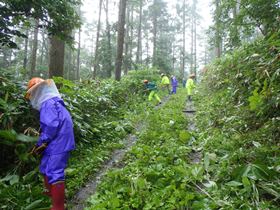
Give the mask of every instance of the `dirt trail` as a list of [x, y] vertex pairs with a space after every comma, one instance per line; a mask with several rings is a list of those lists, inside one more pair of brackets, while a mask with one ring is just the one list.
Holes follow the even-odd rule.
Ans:
[[[94, 174], [92, 180], [85, 184], [85, 186], [78, 191], [75, 195], [72, 200], [69, 201], [69, 207], [70, 205], [72, 210], [83, 210], [86, 206], [86, 202], [89, 197], [94, 194], [95, 194], [97, 187], [100, 182], [105, 174], [111, 169], [115, 168], [119, 168], [123, 167], [122, 162], [123, 159], [127, 151], [129, 151], [134, 144], [136, 143], [137, 139], [136, 135], [134, 134], [130, 134], [124, 141], [124, 148], [122, 149], [115, 150], [108, 161], [106, 161], [102, 167], [98, 172]], [[136, 128], [136, 133], [145, 129], [146, 125], [142, 122], [142, 124], [137, 125]], [[170, 97], [168, 96], [164, 98], [163, 99], [161, 104], [156, 106], [155, 109], [159, 109], [162, 106], [168, 101]]]
[[[188, 129], [188, 131], [195, 132], [196, 130], [195, 121], [194, 123], [195, 113], [195, 109], [192, 101], [187, 101], [186, 106], [184, 111], [189, 120]], [[202, 154], [201, 151], [197, 150], [196, 151], [193, 147], [191, 154], [190, 152], [189, 157], [191, 161], [191, 163], [195, 164], [200, 162], [202, 158]], [[189, 142], [189, 146], [191, 146], [195, 140], [195, 139], [193, 136], [192, 138]]]
[[[109, 169], [121, 167], [121, 161], [122, 161], [127, 151], [131, 149], [131, 148], [136, 142], [137, 138], [134, 134], [130, 134], [124, 141], [124, 148], [122, 149], [118, 149], [113, 152], [110, 159], [104, 163], [104, 164], [100, 170], [96, 173], [92, 179], [92, 180], [85, 184], [85, 186], [79, 190], [71, 201], [69, 202], [72, 207], [71, 209], [76, 210], [80, 210], [84, 209], [86, 205], [86, 201], [89, 197], [95, 193], [98, 185], [102, 179], [102, 177], [106, 174]], [[141, 124], [136, 127], [136, 131], [140, 131], [140, 130], [144, 129], [144, 126], [145, 125]]]

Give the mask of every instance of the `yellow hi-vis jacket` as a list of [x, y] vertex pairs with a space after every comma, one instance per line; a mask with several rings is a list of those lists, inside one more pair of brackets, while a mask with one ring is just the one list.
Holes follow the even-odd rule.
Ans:
[[187, 81], [186, 86], [187, 90], [187, 94], [190, 95], [192, 95], [193, 90], [195, 87], [195, 85], [193, 79], [189, 78]]
[[163, 76], [161, 82], [162, 85], [169, 85], [170, 83], [169, 78], [167, 76]]

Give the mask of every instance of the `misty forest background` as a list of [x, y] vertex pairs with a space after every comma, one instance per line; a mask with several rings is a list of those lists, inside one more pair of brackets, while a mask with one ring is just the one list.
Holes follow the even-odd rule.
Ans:
[[[207, 20], [203, 19], [201, 1], [195, 0], [176, 0], [172, 1], [158, 0], [95, 0], [91, 23], [83, 9], [90, 11], [88, 1], [70, 0], [1, 0], [0, 5], [0, 202], [0, 209], [50, 209], [50, 200], [41, 194], [43, 188], [42, 179], [38, 170], [39, 159], [28, 154], [37, 140], [39, 125], [38, 114], [24, 98], [27, 82], [31, 77], [53, 78], [73, 119], [76, 145], [66, 170], [66, 193], [70, 210], [74, 205], [71, 201], [75, 195], [102, 167], [112, 156], [113, 152], [127, 147], [126, 136], [134, 135], [134, 144], [122, 160], [103, 177], [96, 190], [84, 201], [88, 209], [256, 209], [280, 209], [280, 156], [279, 152], [280, 126], [280, 6], [279, 0], [210, 0], [208, 7], [211, 12], [212, 24], [205, 29]], [[191, 73], [197, 74], [193, 105], [196, 111], [193, 117], [186, 116], [182, 111], [186, 109], [186, 91], [181, 82]], [[179, 83], [178, 93], [167, 97], [167, 92], [160, 89], [160, 73], [177, 76]], [[157, 82], [159, 89], [158, 95], [163, 99], [163, 104], [155, 109], [155, 102], [150, 102], [143, 86], [143, 79]]]

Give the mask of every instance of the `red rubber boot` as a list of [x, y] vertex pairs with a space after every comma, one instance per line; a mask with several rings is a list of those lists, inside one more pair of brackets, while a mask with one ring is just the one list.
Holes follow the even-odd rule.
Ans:
[[45, 175], [44, 176], [44, 181], [45, 189], [43, 193], [44, 194], [50, 197], [51, 197], [51, 186], [48, 181], [48, 177]]
[[52, 184], [51, 187], [51, 192], [52, 206], [51, 210], [64, 210], [65, 191], [65, 186], [64, 182], [58, 182], [60, 183]]

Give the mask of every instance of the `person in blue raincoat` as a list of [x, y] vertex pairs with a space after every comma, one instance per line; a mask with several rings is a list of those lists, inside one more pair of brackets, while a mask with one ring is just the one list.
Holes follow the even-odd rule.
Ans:
[[178, 85], [178, 82], [175, 76], [172, 75], [171, 78], [172, 91], [171, 92], [172, 94], [176, 94]]
[[33, 148], [31, 152], [33, 154], [42, 155], [40, 166], [40, 172], [44, 177], [44, 183], [47, 191], [45, 194], [51, 197], [52, 202], [52, 206], [51, 210], [64, 210], [65, 190], [65, 170], [69, 158], [70, 152], [75, 149], [75, 144], [72, 119], [64, 104], [53, 80], [50, 79], [46, 80], [39, 78], [32, 78], [29, 82], [26, 96], [30, 101], [32, 107], [40, 112], [40, 122], [41, 132], [37, 143]]

